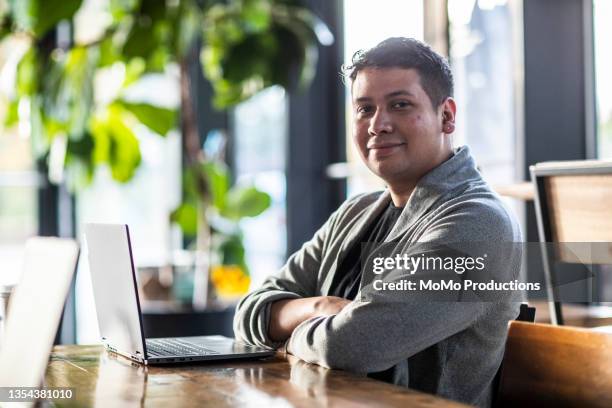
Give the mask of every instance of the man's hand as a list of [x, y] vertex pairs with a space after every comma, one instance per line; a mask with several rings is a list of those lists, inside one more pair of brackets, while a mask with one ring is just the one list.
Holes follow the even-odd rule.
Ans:
[[310, 298], [314, 300], [314, 310], [311, 317], [320, 316], [331, 315], [339, 313], [339, 312], [352, 301], [343, 298], [332, 296], [321, 296], [312, 298]]
[[297, 299], [285, 299], [273, 302], [271, 306], [269, 327], [268, 329], [270, 338], [275, 341], [283, 341], [290, 337], [294, 329], [304, 321], [313, 317], [330, 315], [339, 313], [343, 308], [351, 302], [343, 298], [332, 296], [321, 296], [316, 297]]

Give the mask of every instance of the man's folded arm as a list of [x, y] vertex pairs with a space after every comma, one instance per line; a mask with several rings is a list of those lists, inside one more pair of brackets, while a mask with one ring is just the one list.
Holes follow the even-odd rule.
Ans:
[[317, 286], [317, 280], [326, 239], [334, 225], [336, 219], [340, 210], [337, 210], [315, 234], [312, 239], [304, 244], [301, 249], [292, 255], [282, 269], [266, 279], [262, 287], [248, 294], [238, 303], [234, 319], [234, 332], [236, 338], [250, 344], [266, 347], [277, 348], [284, 344], [284, 340], [276, 340], [270, 337], [269, 329], [272, 303], [285, 299], [300, 299], [316, 296]]
[[[384, 370], [413, 355], [467, 328], [495, 306], [493, 302], [437, 300], [407, 292], [399, 292], [391, 295], [387, 292], [370, 291], [369, 297], [361, 298], [350, 304], [336, 315], [317, 317], [305, 321], [295, 329], [287, 345], [287, 350], [303, 360], [328, 367], [366, 373]], [[479, 206], [476, 211], [458, 211], [441, 220], [423, 237], [422, 242], [468, 242], [482, 235], [482, 225], [488, 226], [489, 230], [484, 238], [508, 242], [514, 240], [512, 226], [500, 221], [499, 212]], [[514, 260], [507, 259], [504, 265], [500, 259], [487, 266], [490, 271], [501, 272], [508, 268], [519, 268], [520, 257]], [[423, 272], [424, 277], [431, 272]]]
[[290, 353], [306, 361], [327, 367], [364, 373], [382, 371], [442, 340], [469, 327], [485, 310], [482, 302], [430, 302], [426, 304], [404, 304], [393, 302], [367, 302], [355, 301], [349, 305], [336, 315], [317, 317], [304, 322], [295, 329], [286, 347]]

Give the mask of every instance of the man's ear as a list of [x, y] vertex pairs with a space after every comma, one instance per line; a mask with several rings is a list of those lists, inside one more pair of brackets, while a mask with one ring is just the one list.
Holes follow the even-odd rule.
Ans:
[[448, 97], [442, 104], [442, 132], [446, 134], [450, 134], [454, 132], [455, 128], [456, 104], [452, 97]]

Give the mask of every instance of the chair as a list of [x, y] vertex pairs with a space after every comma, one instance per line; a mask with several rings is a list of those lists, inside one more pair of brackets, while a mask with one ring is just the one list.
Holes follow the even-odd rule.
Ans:
[[497, 405], [503, 407], [571, 407], [612, 407], [612, 335], [582, 328], [512, 321], [509, 325], [509, 329], [498, 395]]
[[[552, 324], [563, 325], [563, 318], [558, 288], [551, 265], [556, 261], [576, 263], [576, 251], [588, 252], [580, 254], [579, 259], [588, 259], [592, 265], [612, 264], [612, 193], [612, 161], [591, 161], [576, 161], [540, 163], [530, 167], [532, 181], [535, 191], [535, 204], [539, 236], [542, 247], [542, 255]], [[599, 251], [602, 247], [598, 243], [597, 250], [592, 252], [588, 251], [588, 245], [574, 245], [569, 252], [567, 245], [558, 246], [557, 251], [550, 251], [548, 243], [583, 243], [599, 242], [608, 244], [610, 250]]]
[[[520, 306], [519, 314], [515, 320], [525, 322], [532, 323], [535, 321], [536, 309], [535, 307], [529, 307], [528, 304], [523, 303]], [[498, 406], [497, 400], [499, 398], [497, 394], [499, 387], [501, 375], [503, 368], [503, 362], [498, 369], [492, 383], [492, 388], [496, 394], [494, 396], [494, 402], [493, 406], [496, 407]]]
[[536, 307], [529, 307], [528, 304], [524, 303], [520, 305], [519, 316], [515, 319], [516, 321], [531, 322], [531, 323], [535, 322], [536, 311]]

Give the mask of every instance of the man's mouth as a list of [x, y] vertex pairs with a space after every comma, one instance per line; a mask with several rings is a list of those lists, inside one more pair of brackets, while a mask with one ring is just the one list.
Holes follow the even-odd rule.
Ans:
[[375, 150], [388, 149], [406, 144], [404, 143], [396, 142], [398, 143], [377, 143], [367, 146], [368, 151], [369, 150]]
[[405, 145], [405, 143], [395, 142], [397, 143], [391, 142], [386, 142], [384, 143], [375, 143], [368, 146], [367, 147], [368, 152], [379, 158], [391, 155], [401, 148]]

